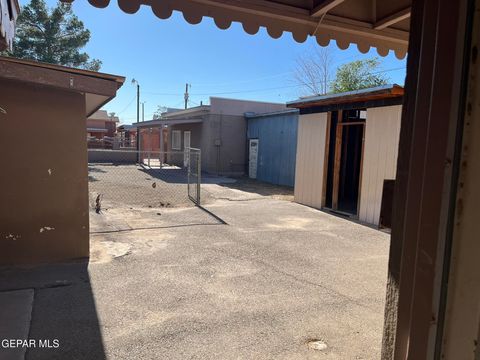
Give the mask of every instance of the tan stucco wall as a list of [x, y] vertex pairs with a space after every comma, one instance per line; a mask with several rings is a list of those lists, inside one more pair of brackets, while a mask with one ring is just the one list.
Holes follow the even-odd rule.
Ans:
[[233, 99], [220, 98], [216, 97], [210, 97], [210, 113], [212, 114], [242, 116], [247, 112], [262, 113], [268, 113], [277, 111], [281, 111], [286, 109], [286, 105], [283, 103], [276, 103], [256, 101]]
[[[247, 162], [246, 157], [247, 147], [246, 143], [247, 121], [243, 115], [238, 116], [215, 114], [210, 114], [203, 125], [203, 133], [201, 141], [202, 157], [202, 168], [210, 173], [225, 175], [240, 175], [245, 173], [246, 165]], [[219, 140], [221, 145], [217, 146], [215, 144]]]
[[300, 115], [298, 126], [296, 163], [294, 196], [295, 202], [318, 208], [322, 208], [322, 199], [326, 140], [327, 138], [327, 131], [328, 113], [315, 113], [317, 114]]
[[1, 196], [0, 207], [0, 265], [62, 261], [89, 256], [89, 228], [86, 137], [85, 124], [85, 104], [84, 95], [0, 80], [0, 107], [6, 110], [8, 114], [0, 114], [0, 125], [1, 172], [0, 181]]
[[399, 138], [400, 132], [402, 105], [394, 106], [371, 108], [367, 109], [367, 114], [364, 139], [364, 147], [362, 176], [362, 180], [360, 190], [360, 197], [359, 220], [370, 224], [379, 225], [384, 179], [395, 179], [398, 154]]

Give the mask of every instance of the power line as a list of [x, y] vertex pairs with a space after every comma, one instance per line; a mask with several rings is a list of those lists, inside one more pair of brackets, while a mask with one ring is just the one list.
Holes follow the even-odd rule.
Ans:
[[[236, 91], [221, 92], [213, 93], [193, 93], [190, 95], [195, 96], [199, 96], [220, 95], [224, 95], [244, 93], [262, 92], [265, 91], [285, 89], [289, 88], [300, 87], [305, 86], [302, 84], [293, 84], [291, 85], [287, 85], [279, 87], [275, 87], [259, 89], [255, 89]], [[372, 74], [376, 74], [405, 69], [404, 67], [397, 67], [399, 68], [395, 68], [377, 71], [375, 72], [370, 73]], [[331, 78], [326, 81], [331, 82], [335, 80], [335, 78]]]
[[136, 98], [136, 95], [135, 95], [128, 104], [123, 110], [117, 113], [117, 115], [119, 115], [128, 109]]
[[248, 83], [263, 80], [279, 77], [287, 75], [291, 75], [294, 71], [287, 71], [289, 72], [285, 72], [266, 76], [250, 79], [246, 80], [242, 80], [230, 82], [218, 83], [194, 83], [195, 86], [222, 86], [234, 84], [244, 83]]
[[[220, 92], [196, 93], [192, 93], [188, 95], [192, 96], [204, 96], [227, 95], [262, 92], [302, 87], [306, 84], [293, 84], [291, 85], [286, 85], [277, 87], [273, 87], [252, 89], [239, 90]], [[166, 93], [146, 92], [142, 93], [146, 94], [158, 96], [171, 96], [180, 97], [185, 94], [177, 93]], [[395, 67], [397, 68], [386, 69], [373, 72], [370, 74], [377, 74], [384, 73], [401, 70], [405, 70], [405, 67]], [[130, 102], [119, 114], [123, 113], [132, 104], [135, 99], [135, 96]], [[185, 100], [182, 100], [173, 107], [177, 107], [184, 103]], [[326, 80], [330, 83], [336, 79], [334, 78]], [[189, 98], [188, 102], [195, 103]]]

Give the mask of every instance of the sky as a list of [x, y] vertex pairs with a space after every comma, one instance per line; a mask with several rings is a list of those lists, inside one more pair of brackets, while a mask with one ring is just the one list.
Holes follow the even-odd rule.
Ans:
[[[293, 100], [304, 94], [301, 87], [295, 82], [293, 76], [298, 58], [312, 54], [318, 46], [314, 38], [310, 38], [304, 43], [296, 43], [290, 33], [285, 33], [278, 39], [271, 38], [263, 27], [256, 35], [247, 35], [239, 23], [235, 23], [227, 30], [218, 29], [211, 18], [204, 17], [200, 24], [192, 25], [186, 22], [181, 13], [174, 12], [171, 18], [163, 20], [156, 17], [149, 6], [142, 6], [136, 14], [130, 15], [123, 13], [114, 0], [104, 9], [95, 8], [85, 0], [74, 0], [73, 11], [91, 32], [91, 40], [84, 49], [91, 57], [102, 60], [101, 71], [126, 77], [126, 81], [113, 100], [104, 107], [107, 111], [116, 113], [120, 118], [121, 123], [128, 124], [136, 121], [136, 86], [131, 82], [134, 77], [140, 85], [141, 101], [145, 103], [145, 120], [150, 120], [158, 106], [183, 108], [184, 102], [185, 83], [190, 84], [190, 106], [209, 103], [209, 96], [278, 102], [285, 102]], [[385, 58], [379, 57], [375, 49], [366, 54], [361, 54], [353, 44], [346, 50], [339, 50], [333, 40], [330, 44], [334, 66], [360, 59], [378, 57], [381, 61], [380, 69], [391, 83], [404, 84], [405, 72], [405, 60], [398, 60], [392, 52]], [[49, 7], [56, 4], [56, 0], [46, 0]], [[21, 0], [24, 6], [29, 1]]]

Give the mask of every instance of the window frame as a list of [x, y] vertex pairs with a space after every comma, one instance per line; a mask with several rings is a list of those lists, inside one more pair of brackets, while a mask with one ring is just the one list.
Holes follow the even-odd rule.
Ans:
[[[182, 144], [181, 134], [181, 130], [172, 130], [172, 147], [171, 145], [172, 150], [181, 150]], [[178, 134], [178, 145], [175, 141], [175, 138]]]

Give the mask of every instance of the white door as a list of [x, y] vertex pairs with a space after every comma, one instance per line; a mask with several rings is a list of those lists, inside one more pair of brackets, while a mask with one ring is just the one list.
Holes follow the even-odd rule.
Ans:
[[187, 167], [189, 164], [189, 160], [190, 160], [189, 156], [190, 156], [189, 150], [191, 143], [191, 132], [189, 131], [184, 131], [184, 167]]
[[249, 177], [253, 179], [257, 179], [257, 170], [258, 154], [258, 150], [259, 140], [257, 139], [250, 139], [249, 142]]

